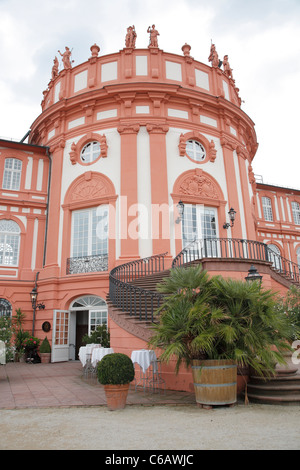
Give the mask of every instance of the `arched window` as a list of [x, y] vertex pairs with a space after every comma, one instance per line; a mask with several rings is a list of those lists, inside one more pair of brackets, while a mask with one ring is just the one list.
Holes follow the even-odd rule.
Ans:
[[6, 299], [0, 298], [0, 317], [7, 316], [11, 316], [12, 314], [12, 307], [11, 305]]
[[11, 220], [2, 219], [0, 222], [0, 265], [13, 266], [18, 266], [19, 253], [20, 239], [20, 228], [17, 223]]
[[5, 161], [3, 177], [3, 181], [2, 188], [8, 190], [13, 190], [17, 191], [20, 189], [20, 185], [22, 168], [22, 161], [14, 158], [6, 158]]
[[281, 254], [279, 249], [276, 245], [272, 244], [269, 244], [267, 245], [269, 249], [268, 252], [269, 261], [272, 262], [272, 266], [281, 271], [282, 269], [281, 258]]
[[262, 206], [263, 210], [264, 218], [266, 221], [273, 221], [273, 213], [272, 208], [271, 199], [267, 197], [262, 197]]

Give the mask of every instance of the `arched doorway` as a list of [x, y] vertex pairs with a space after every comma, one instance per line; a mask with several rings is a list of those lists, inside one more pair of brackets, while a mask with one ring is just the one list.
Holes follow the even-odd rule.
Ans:
[[108, 310], [106, 302], [100, 297], [92, 295], [85, 295], [77, 298], [71, 303], [69, 308], [70, 314], [70, 327], [69, 336], [70, 354], [69, 359], [72, 360], [78, 359], [78, 355], [79, 349], [82, 344], [82, 337], [87, 334], [89, 335], [96, 329], [98, 325], [107, 324], [108, 314]]

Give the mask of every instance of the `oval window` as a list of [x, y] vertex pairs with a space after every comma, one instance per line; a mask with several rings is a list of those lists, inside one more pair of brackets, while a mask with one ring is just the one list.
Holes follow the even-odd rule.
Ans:
[[81, 151], [80, 156], [82, 162], [85, 163], [90, 163], [96, 160], [100, 155], [100, 144], [96, 140], [85, 145]]
[[186, 152], [189, 157], [194, 160], [198, 162], [205, 160], [206, 156], [206, 152], [204, 146], [199, 142], [195, 140], [188, 140], [186, 144]]

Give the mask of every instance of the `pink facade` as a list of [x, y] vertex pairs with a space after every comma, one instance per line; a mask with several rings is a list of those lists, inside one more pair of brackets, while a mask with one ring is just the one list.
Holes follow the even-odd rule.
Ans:
[[[109, 275], [112, 269], [123, 264], [164, 253], [165, 267], [170, 267], [173, 260], [193, 239], [217, 241], [202, 253], [203, 264], [210, 273], [244, 279], [252, 263], [263, 276], [263, 284], [285, 293], [292, 280], [299, 282], [300, 250], [300, 191], [256, 183], [252, 169], [252, 162], [258, 146], [253, 121], [241, 110], [241, 100], [227, 58], [222, 66], [214, 61], [216, 52], [212, 49], [208, 65], [197, 61], [190, 54], [190, 46], [184, 44], [181, 55], [166, 53], [154, 45], [136, 50], [131, 38], [126, 38], [128, 46], [114, 54], [101, 56], [98, 45], [91, 46], [91, 55], [86, 62], [73, 67], [64, 56], [63, 68], [59, 73], [55, 61], [52, 77], [43, 95], [42, 111], [32, 125], [28, 143], [0, 141], [0, 232], [2, 249], [0, 267], [0, 298], [4, 307], [19, 308], [26, 314], [26, 328], [31, 331], [33, 320], [30, 292], [37, 282], [38, 300], [45, 308], [36, 310], [34, 332], [37, 337], [44, 337], [43, 325], [46, 320], [52, 326], [47, 338], [52, 339], [52, 361], [76, 359], [81, 336], [97, 324], [109, 321], [113, 350], [127, 352], [147, 346], [147, 329], [127, 319], [108, 303]], [[183, 371], [177, 379], [169, 365], [168, 388], [190, 389], [190, 372]], [[251, 254], [246, 256], [245, 249], [274, 245], [275, 255], [269, 259]], [[242, 247], [243, 253], [230, 258], [219, 249]], [[234, 225], [230, 227], [228, 213], [231, 207], [237, 212]], [[184, 205], [184, 217], [179, 221], [177, 205], [180, 200]], [[292, 275], [282, 277], [287, 261]]]

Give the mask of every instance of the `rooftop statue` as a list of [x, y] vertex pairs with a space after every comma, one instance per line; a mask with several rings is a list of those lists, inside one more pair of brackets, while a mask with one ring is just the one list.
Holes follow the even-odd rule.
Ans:
[[71, 53], [72, 53], [68, 47], [66, 45], [65, 50], [65, 52], [63, 54], [59, 51], [58, 51], [61, 56], [62, 56], [62, 60], [64, 68], [65, 69], [70, 69], [72, 68], [71, 61], [70, 56], [71, 58]]
[[53, 80], [58, 76], [59, 72], [58, 70], [59, 66], [59, 62], [56, 56], [55, 55], [55, 59], [53, 61], [54, 65], [53, 63], [51, 78]]
[[212, 63], [212, 67], [216, 67], [215, 68], [219, 67], [219, 59], [218, 54], [215, 47], [215, 44], [211, 44], [210, 53], [209, 58], [208, 56], [208, 61]]
[[136, 46], [136, 40], [137, 36], [134, 24], [133, 26], [129, 26], [127, 29], [127, 33], [125, 39], [125, 47], [128, 48], [135, 48]]
[[154, 47], [158, 48], [158, 41], [157, 37], [159, 34], [159, 32], [155, 29], [155, 25], [153, 24], [151, 29], [150, 25], [147, 30], [147, 33], [150, 33], [149, 46], [147, 47]]
[[228, 77], [229, 78], [233, 79], [232, 70], [230, 67], [230, 65], [228, 61], [228, 55], [225, 55], [223, 60], [223, 64], [224, 72]]

